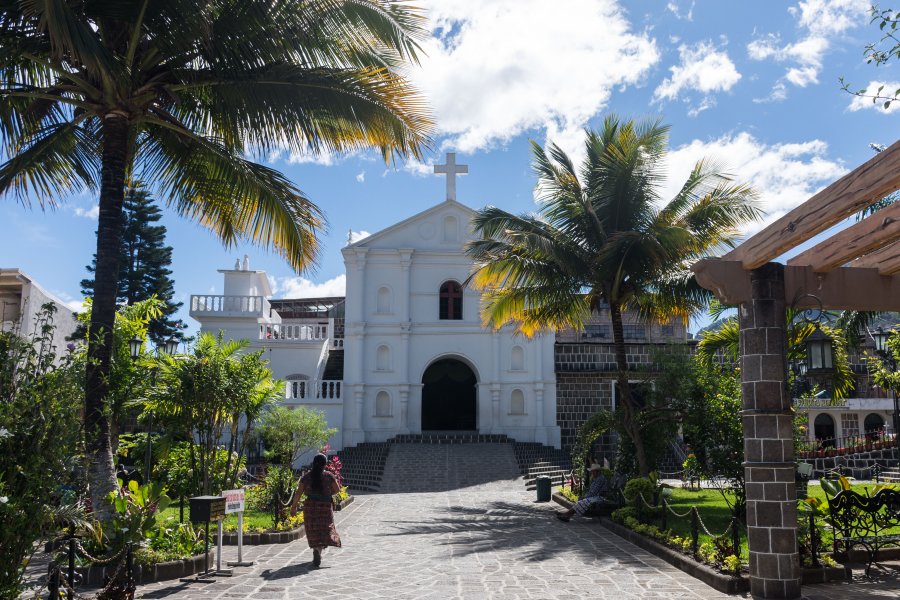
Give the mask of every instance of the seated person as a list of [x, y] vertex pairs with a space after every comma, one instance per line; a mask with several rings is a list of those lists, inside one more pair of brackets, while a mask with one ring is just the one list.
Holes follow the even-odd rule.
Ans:
[[591, 479], [591, 483], [583, 498], [574, 504], [573, 508], [563, 512], [557, 512], [556, 515], [560, 520], [568, 522], [575, 513], [583, 517], [594, 503], [606, 501], [603, 494], [607, 493], [611, 484], [603, 472], [603, 467], [594, 461], [589, 468]]

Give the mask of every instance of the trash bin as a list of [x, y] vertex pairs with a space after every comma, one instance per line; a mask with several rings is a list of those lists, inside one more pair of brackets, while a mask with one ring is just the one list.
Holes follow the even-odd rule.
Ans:
[[551, 499], [551, 478], [547, 476], [538, 476], [536, 480], [537, 502], [549, 502]]

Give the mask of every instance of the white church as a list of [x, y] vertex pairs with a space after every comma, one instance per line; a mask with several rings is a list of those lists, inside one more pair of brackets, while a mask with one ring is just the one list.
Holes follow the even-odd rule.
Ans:
[[[365, 442], [382, 442], [399, 435], [434, 431], [503, 434], [519, 442], [535, 442], [557, 448], [570, 445], [577, 424], [602, 405], [612, 409], [615, 399], [609, 330], [602, 315], [583, 334], [544, 334], [531, 339], [515, 335], [509, 327], [496, 332], [480, 326], [479, 293], [462, 285], [473, 269], [463, 247], [474, 237], [470, 223], [475, 211], [456, 200], [455, 177], [468, 167], [456, 164], [452, 152], [444, 165], [435, 165], [435, 173], [447, 174], [446, 200], [342, 249], [346, 272], [346, 298], [273, 299], [267, 273], [250, 269], [248, 258], [225, 271], [223, 295], [192, 295], [189, 314], [201, 324], [201, 331], [224, 332], [225, 338], [250, 340], [252, 348], [265, 350], [275, 376], [285, 381], [285, 405], [302, 405], [324, 412], [330, 426], [339, 430], [330, 444], [335, 451]], [[637, 347], [687, 336], [680, 325], [646, 326], [634, 323], [629, 326], [637, 346], [631, 352], [641, 354]], [[564, 397], [558, 403], [558, 386]]]

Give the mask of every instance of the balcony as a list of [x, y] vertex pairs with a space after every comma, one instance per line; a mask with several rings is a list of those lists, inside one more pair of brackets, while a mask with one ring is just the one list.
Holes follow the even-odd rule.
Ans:
[[328, 339], [329, 331], [328, 324], [261, 324], [259, 327], [259, 340], [276, 341], [299, 342], [320, 342]]
[[190, 314], [193, 317], [213, 316], [232, 317], [267, 317], [269, 313], [269, 302], [264, 296], [211, 295], [191, 295]]
[[342, 398], [342, 380], [317, 380], [310, 381], [303, 380], [299, 381], [286, 381], [285, 401], [290, 404], [294, 404], [306, 402], [313, 403], [317, 400], [322, 401], [340, 401]]

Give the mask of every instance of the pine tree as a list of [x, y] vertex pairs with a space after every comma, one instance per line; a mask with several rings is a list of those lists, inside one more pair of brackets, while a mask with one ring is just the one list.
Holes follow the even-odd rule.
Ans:
[[[174, 286], [169, 267], [172, 259], [172, 247], [165, 245], [166, 227], [156, 224], [161, 218], [161, 212], [148, 192], [139, 182], [127, 189], [123, 206], [123, 232], [120, 251], [120, 260], [117, 302], [130, 304], [147, 299], [154, 295], [165, 303], [162, 316], [149, 324], [148, 335], [154, 343], [159, 344], [171, 337], [182, 338], [180, 321], [171, 320], [171, 316], [183, 305], [179, 302], [173, 302]], [[88, 278], [81, 281], [82, 293], [86, 296], [93, 296], [94, 278]], [[96, 266], [96, 254], [91, 264], [86, 267], [92, 276]]]

